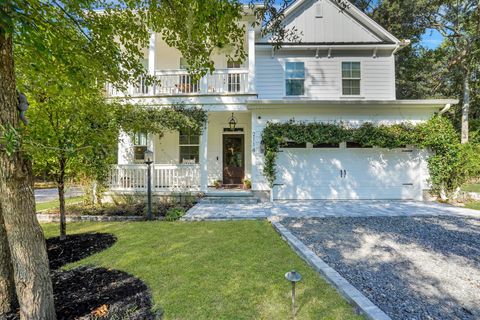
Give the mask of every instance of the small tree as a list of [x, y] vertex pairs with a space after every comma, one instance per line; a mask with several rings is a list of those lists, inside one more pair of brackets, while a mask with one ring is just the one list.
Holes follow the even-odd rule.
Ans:
[[43, 172], [48, 172], [49, 176], [53, 177], [57, 185], [59, 199], [60, 217], [60, 239], [65, 239], [66, 235], [65, 202], [65, 183], [68, 178], [73, 179], [78, 178], [80, 174], [88, 169], [90, 174], [95, 174], [94, 169], [101, 171], [112, 162], [118, 134], [118, 128], [115, 123], [113, 107], [106, 102], [104, 98], [94, 92], [86, 94], [79, 94], [69, 90], [65, 90], [54, 97], [43, 103], [34, 101], [29, 114], [30, 124], [28, 131], [27, 150], [34, 160], [34, 169]]

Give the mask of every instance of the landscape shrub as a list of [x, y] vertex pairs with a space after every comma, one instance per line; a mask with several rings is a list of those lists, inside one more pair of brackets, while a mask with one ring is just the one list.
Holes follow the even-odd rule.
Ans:
[[173, 207], [175, 208], [171, 208], [166, 212], [165, 219], [167, 221], [175, 221], [179, 219], [184, 215], [186, 211], [184, 208], [180, 207]]

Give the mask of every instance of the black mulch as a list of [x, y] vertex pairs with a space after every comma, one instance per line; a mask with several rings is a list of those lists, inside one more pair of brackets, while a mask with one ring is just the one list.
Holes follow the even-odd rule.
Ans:
[[67, 319], [133, 319], [144, 320], [155, 319], [154, 314], [150, 311], [151, 307], [151, 296], [148, 288], [141, 280], [121, 271], [102, 268], [85, 266], [66, 271], [56, 271], [52, 272], [52, 281], [54, 290], [55, 302], [58, 320]]
[[57, 269], [69, 263], [81, 260], [91, 255], [102, 251], [112, 246], [118, 239], [112, 234], [100, 233], [83, 233], [85, 234], [68, 235], [65, 240], [61, 241], [59, 237], [50, 238], [46, 240], [47, 246], [47, 250], [50, 263], [50, 269], [53, 270]]
[[[121, 271], [99, 267], [85, 266], [65, 271], [57, 269], [68, 263], [78, 261], [88, 256], [101, 251], [113, 245], [117, 241], [116, 237], [110, 234], [92, 233], [85, 234], [69, 235], [65, 241], [60, 241], [58, 237], [47, 239], [47, 248], [50, 264], [55, 303], [58, 320], [75, 319], [83, 320], [92, 319], [118, 319], [147, 320], [158, 318], [151, 311], [152, 301], [149, 289], [141, 280]], [[19, 313], [7, 315], [8, 320], [19, 320]]]

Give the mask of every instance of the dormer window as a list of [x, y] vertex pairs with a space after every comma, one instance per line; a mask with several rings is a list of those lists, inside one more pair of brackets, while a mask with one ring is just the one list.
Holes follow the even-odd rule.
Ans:
[[360, 87], [361, 75], [360, 62], [342, 62], [342, 95], [360, 95]]
[[304, 62], [286, 62], [285, 67], [286, 94], [288, 96], [299, 96], [304, 95], [304, 85], [305, 77]]

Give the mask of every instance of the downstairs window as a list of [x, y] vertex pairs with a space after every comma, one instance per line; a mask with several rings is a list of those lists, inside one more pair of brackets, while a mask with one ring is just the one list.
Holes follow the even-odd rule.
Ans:
[[179, 163], [184, 164], [191, 164], [199, 162], [199, 149], [200, 133], [189, 129], [184, 129], [180, 131], [179, 138]]

